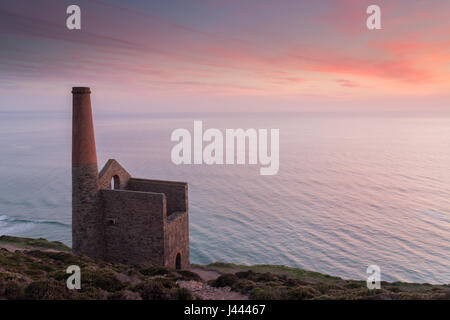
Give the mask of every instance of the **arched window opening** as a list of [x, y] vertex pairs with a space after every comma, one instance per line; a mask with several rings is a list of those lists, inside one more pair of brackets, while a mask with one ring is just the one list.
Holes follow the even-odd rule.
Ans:
[[111, 189], [118, 190], [116, 189], [120, 189], [120, 180], [118, 176], [116, 175], [112, 177], [111, 182]]

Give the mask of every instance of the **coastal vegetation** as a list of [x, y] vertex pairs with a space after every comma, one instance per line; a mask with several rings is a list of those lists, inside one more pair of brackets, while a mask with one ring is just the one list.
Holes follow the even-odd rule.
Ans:
[[[114, 300], [118, 299], [147, 300], [188, 300], [200, 298], [198, 294], [181, 285], [185, 283], [201, 284], [204, 288], [225, 288], [229, 291], [238, 292], [249, 299], [271, 300], [278, 299], [450, 299], [450, 285], [417, 284], [396, 282], [392, 283], [382, 282], [381, 290], [368, 290], [365, 281], [347, 280], [315, 272], [283, 266], [263, 265], [248, 266], [225, 263], [215, 263], [205, 266], [193, 265], [192, 270], [176, 270], [149, 264], [143, 264], [131, 266], [106, 262], [79, 255], [72, 254], [70, 248], [59, 242], [51, 242], [44, 239], [34, 239], [0, 236], [0, 299], [105, 299]], [[81, 290], [69, 290], [66, 286], [67, 275], [66, 268], [70, 265], [78, 265], [81, 269]], [[218, 275], [213, 279], [203, 280], [200, 275], [204, 272]]]

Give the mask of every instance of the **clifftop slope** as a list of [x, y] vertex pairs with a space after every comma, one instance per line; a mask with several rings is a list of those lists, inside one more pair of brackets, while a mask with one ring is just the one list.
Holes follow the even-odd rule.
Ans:
[[[246, 266], [218, 262], [205, 266], [193, 265], [191, 270], [173, 270], [149, 264], [130, 266], [105, 262], [80, 255], [73, 254], [70, 248], [59, 242], [51, 242], [44, 239], [34, 239], [5, 236], [0, 236], [0, 299], [146, 299], [155, 300], [178, 299], [294, 299], [450, 299], [450, 285], [439, 285], [404, 283], [398, 282], [392, 283], [382, 282], [380, 290], [368, 290], [365, 281], [347, 280], [315, 272], [283, 266], [264, 265]], [[69, 265], [78, 265], [81, 269], [81, 290], [68, 290], [65, 282], [70, 275], [65, 272]]]

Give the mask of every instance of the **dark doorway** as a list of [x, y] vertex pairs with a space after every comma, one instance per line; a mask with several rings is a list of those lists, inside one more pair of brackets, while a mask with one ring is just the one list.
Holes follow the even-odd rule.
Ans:
[[181, 269], [181, 255], [179, 252], [176, 257], [176, 269]]

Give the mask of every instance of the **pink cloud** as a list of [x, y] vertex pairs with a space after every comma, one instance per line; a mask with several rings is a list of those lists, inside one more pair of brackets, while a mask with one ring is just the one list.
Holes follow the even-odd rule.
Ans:
[[[362, 87], [347, 78], [362, 77], [384, 81], [393, 81], [412, 86], [418, 86], [442, 79], [443, 73], [439, 65], [448, 62], [448, 41], [425, 41], [420, 38], [404, 38], [404, 32], [379, 33], [374, 36], [352, 37], [361, 30], [368, 31], [364, 28], [366, 1], [349, 0], [341, 1], [333, 0], [326, 14], [318, 17], [333, 26], [322, 34], [314, 34], [315, 28], [311, 27], [312, 40], [302, 40], [302, 34], [288, 42], [273, 43], [274, 38], [269, 38], [262, 44], [254, 45], [250, 36], [241, 41], [235, 37], [193, 28], [149, 14], [95, 0], [94, 4], [98, 6], [91, 15], [100, 7], [108, 9], [80, 33], [69, 33], [63, 24], [42, 17], [0, 8], [1, 36], [12, 37], [26, 41], [43, 40], [42, 46], [34, 47], [29, 52], [12, 44], [0, 53], [0, 68], [4, 77], [64, 80], [78, 79], [89, 82], [120, 83], [125, 82], [131, 86], [148, 87], [177, 92], [189, 91], [242, 94], [268, 92], [280, 92], [284, 87], [303, 88], [311, 73], [319, 80], [330, 81], [322, 74], [329, 74], [341, 87], [357, 89]], [[115, 17], [124, 15], [128, 24], [117, 25]], [[386, 5], [388, 15], [398, 7]], [[411, 30], [410, 34], [422, 35], [418, 30]], [[432, 13], [426, 12], [424, 18]], [[296, 28], [294, 23], [289, 29]]]
[[343, 87], [350, 88], [360, 87], [359, 86], [359, 84], [353, 81], [345, 79], [336, 79], [335, 82], [336, 82]]

